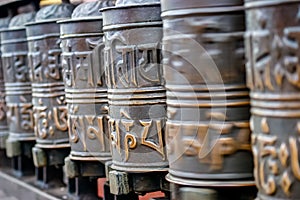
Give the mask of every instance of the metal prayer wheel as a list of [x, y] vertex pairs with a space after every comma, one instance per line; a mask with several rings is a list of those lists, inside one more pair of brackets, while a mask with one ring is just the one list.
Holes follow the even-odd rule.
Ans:
[[64, 87], [61, 62], [60, 35], [60, 28], [56, 21], [61, 18], [65, 18], [70, 17], [74, 6], [67, 4], [66, 4], [43, 7], [36, 15], [36, 22], [26, 24], [26, 28], [29, 52], [28, 53], [31, 71], [32, 81], [32, 100], [34, 108], [35, 130], [37, 147], [48, 149], [69, 147], [67, 116], [67, 112]]
[[163, 86], [161, 59], [161, 54], [162, 24], [160, 16], [160, 3], [136, 4], [126, 4], [118, 5], [118, 1], [115, 7], [107, 8], [102, 9], [105, 40], [104, 58], [108, 90], [109, 110], [109, 124], [110, 132], [113, 169], [128, 172], [138, 172], [161, 171], [165, 170], [168, 165], [167, 156], [165, 151], [164, 138], [165, 114], [166, 107], [165, 96], [165, 90]]
[[245, 28], [242, 1], [191, 1], [170, 1], [164, 0], [162, 4], [162, 15], [164, 26], [163, 50], [164, 54], [164, 77], [166, 82], [168, 114], [168, 119], [166, 129], [166, 140], [170, 167], [167, 179], [171, 182], [181, 185], [204, 187], [230, 187], [249, 186], [253, 185], [253, 164], [250, 141], [249, 112], [249, 95], [245, 82], [244, 55], [244, 45], [243, 36]]
[[[0, 149], [4, 149], [5, 147], [5, 142], [8, 136], [7, 113], [6, 115], [7, 109], [5, 99], [5, 88], [4, 83], [3, 68], [2, 64], [1, 51], [0, 52]], [[7, 28], [9, 24], [10, 18], [11, 17], [7, 17], [5, 18], [1, 18], [0, 21], [0, 29]], [[1, 42], [1, 34], [0, 36], [0, 44]]]
[[248, 1], [245, 2], [247, 20], [247, 33], [245, 37], [246, 42], [247, 70], [247, 82], [248, 86], [251, 90], [251, 111], [252, 147], [254, 158], [254, 173], [257, 186], [259, 190], [258, 199], [300, 199], [300, 194], [299, 187], [300, 183], [299, 150], [299, 141], [300, 125], [299, 127], [300, 107], [299, 103], [300, 95], [299, 58], [300, 30], [299, 13], [299, 1]]
[[68, 107], [68, 112], [69, 136], [71, 147], [71, 152], [70, 157], [72, 160], [85, 161], [106, 161], [111, 159], [109, 138], [108, 131], [108, 109], [107, 88], [104, 77], [103, 45], [102, 18], [99, 13], [99, 9], [103, 7], [102, 2], [94, 2], [80, 5], [75, 9], [72, 15], [72, 19], [60, 21], [62, 57], [63, 71], [66, 95], [66, 100]]
[[1, 53], [0, 55], [0, 149], [4, 149], [5, 147], [5, 140], [7, 139], [8, 135], [7, 115], [6, 113], [7, 109], [5, 99], [5, 90], [3, 73], [3, 69], [1, 57]]
[[5, 88], [7, 107], [7, 119], [9, 130], [9, 138], [6, 144], [10, 146], [7, 150], [8, 155], [11, 157], [21, 154], [20, 150], [16, 150], [14, 146], [14, 141], [22, 142], [29, 141], [34, 141], [35, 137], [33, 129], [34, 125], [32, 106], [31, 83], [29, 68], [27, 58], [28, 49], [27, 45], [26, 34], [24, 23], [34, 20], [34, 13], [30, 13], [28, 14], [20, 14], [13, 18], [10, 23], [9, 28], [1, 30], [1, 41], [2, 63], [5, 84]]

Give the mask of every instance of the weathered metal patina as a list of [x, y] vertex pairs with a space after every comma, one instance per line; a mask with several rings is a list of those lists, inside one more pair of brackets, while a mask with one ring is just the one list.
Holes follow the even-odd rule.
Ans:
[[[0, 149], [5, 149], [5, 142], [8, 137], [8, 132], [7, 117], [7, 113], [6, 115], [7, 110], [5, 98], [5, 88], [4, 83], [3, 68], [2, 64], [1, 49], [0, 51]], [[11, 18], [10, 17], [0, 18], [0, 30], [8, 27]], [[1, 42], [1, 34], [0, 36], [0, 44]]]
[[[79, 184], [75, 184], [73, 189], [69, 183], [69, 190], [78, 196], [88, 195], [97, 197], [97, 178], [101, 177], [105, 177], [105, 162], [111, 160], [109, 135], [108, 128], [108, 107], [107, 88], [105, 80], [103, 51], [104, 47], [102, 25], [102, 17], [98, 10], [101, 8], [114, 5], [112, 1], [104, 0], [102, 1], [90, 2], [81, 4], [75, 8], [72, 14], [72, 19], [59, 21], [61, 33], [62, 63], [68, 111], [69, 138], [71, 146], [71, 151], [69, 158], [65, 159], [66, 170], [69, 177]], [[94, 185], [92, 188], [85, 185]]]
[[67, 113], [63, 80], [60, 53], [61, 55], [60, 42], [60, 31], [59, 26], [56, 22], [58, 19], [70, 17], [72, 12], [73, 6], [68, 4], [63, 4], [59, 5], [46, 6], [36, 13], [36, 22], [26, 24], [26, 28], [29, 52], [29, 63], [31, 68], [32, 84], [32, 91], [34, 111], [36, 142], [37, 141], [36, 147], [47, 148], [69, 147], [68, 137]]
[[93, 2], [80, 5], [73, 11], [72, 19], [68, 20], [60, 21], [61, 36], [62, 60], [67, 106], [68, 104], [69, 136], [71, 147], [71, 152], [70, 157], [72, 160], [87, 161], [105, 161], [111, 159], [110, 152], [108, 129], [108, 104], [106, 83], [104, 78], [103, 43], [102, 18], [99, 13], [99, 9], [103, 7], [102, 2]]
[[243, 2], [238, 0], [220, 1], [199, 1], [195, 0], [181, 1], [164, 0], [162, 4], [162, 15], [164, 26], [163, 50], [164, 54], [164, 77], [166, 82], [168, 114], [168, 119], [166, 129], [166, 139], [170, 166], [168, 180], [177, 184], [197, 187], [234, 187], [253, 186], [253, 164], [250, 141], [249, 112], [250, 105], [249, 96], [245, 81], [244, 52], [244, 45], [243, 36], [245, 28]]
[[104, 59], [108, 90], [109, 108], [109, 125], [111, 142], [112, 160], [112, 171], [109, 172], [110, 190], [113, 194], [118, 195], [127, 194], [131, 191], [138, 192], [142, 192], [160, 190], [160, 183], [164, 178], [164, 174], [168, 165], [167, 155], [165, 150], [164, 135], [164, 131], [166, 115], [166, 96], [162, 77], [161, 54], [162, 22], [160, 16], [160, 6], [159, 1], [148, 3], [145, 1], [134, 1], [117, 1], [115, 7], [102, 9], [105, 39]]
[[[69, 153], [69, 147], [70, 147], [68, 135], [67, 110], [65, 96], [65, 89], [63, 79], [61, 61], [60, 36], [60, 28], [57, 20], [70, 17], [74, 7], [68, 4], [55, 5], [47, 6], [38, 11], [36, 15], [36, 22], [26, 24], [26, 28], [29, 52], [28, 54], [31, 71], [32, 81], [32, 100], [34, 109], [34, 113], [36, 141], [36, 145], [32, 150], [34, 162], [36, 169], [36, 178], [44, 185], [49, 183], [57, 177], [61, 181], [63, 177], [62, 166], [64, 163], [64, 159]], [[56, 184], [55, 186], [60, 186]]]
[[8, 28], [1, 31], [1, 42], [2, 62], [5, 84], [6, 99], [8, 110], [7, 114], [9, 130], [9, 140], [22, 141], [35, 140], [33, 128], [34, 128], [34, 123], [32, 111], [31, 84], [29, 73], [28, 59], [27, 56], [28, 50], [26, 37], [26, 33], [24, 25], [27, 22], [34, 20], [34, 13], [30, 13], [28, 14], [21, 14], [13, 18], [12, 19]]
[[299, 120], [300, 116], [300, 95], [299, 56], [300, 32], [299, 9], [300, 1], [285, 1], [279, 0], [269, 1], [265, 0], [257, 1], [246, 0], [245, 4], [247, 19], [246, 49], [247, 63], [247, 81], [248, 85], [251, 90], [251, 110], [252, 116], [251, 120], [252, 138], [252, 146], [254, 157], [254, 173], [256, 181], [256, 185], [259, 190], [258, 199], [278, 199], [282, 200], [295, 199], [300, 199], [300, 173], [299, 160], [300, 146], [299, 142], [300, 124]]
[[8, 157], [12, 158], [12, 169], [19, 175], [23, 175], [26, 173], [33, 172], [32, 163], [31, 149], [35, 142], [34, 127], [31, 90], [31, 82], [29, 72], [29, 68], [27, 60], [28, 47], [27, 46], [26, 33], [24, 25], [26, 23], [34, 20], [35, 13], [19, 14], [10, 20], [9, 28], [1, 30], [1, 45], [3, 74], [4, 76], [7, 107], [7, 120], [9, 131], [9, 137], [6, 141], [6, 153]]
[[160, 17], [160, 4], [142, 4], [144, 5], [119, 6], [103, 9], [105, 41], [105, 49], [104, 51], [109, 103], [110, 125], [110, 132], [113, 162], [113, 169], [134, 172], [143, 172], [160, 170], [164, 170], [168, 165], [167, 158], [164, 146], [164, 135], [165, 113], [166, 106], [165, 101], [165, 92], [161, 75], [162, 69], [160, 64], [161, 60], [161, 52], [160, 48], [162, 35], [162, 23]]

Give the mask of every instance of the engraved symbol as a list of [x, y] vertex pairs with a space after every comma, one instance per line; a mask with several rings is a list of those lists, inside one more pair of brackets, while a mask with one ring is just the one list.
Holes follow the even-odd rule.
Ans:
[[270, 129], [269, 131], [269, 126], [267, 122], [267, 119], [265, 118], [264, 117], [261, 121], [261, 129], [263, 133], [269, 133]]
[[290, 196], [290, 188], [292, 184], [292, 183], [287, 172], [285, 171], [282, 176], [281, 181], [281, 186], [284, 192], [287, 196]]
[[285, 143], [282, 143], [280, 147], [279, 154], [279, 158], [281, 162], [284, 167], [287, 167], [288, 163], [287, 162], [289, 157], [289, 153], [287, 147]]
[[129, 149], [134, 149], [135, 147], [136, 149], [137, 143], [135, 136], [129, 133], [128, 132], [125, 136], [125, 143], [124, 141], [125, 147], [125, 160], [126, 162], [129, 158]]
[[166, 159], [165, 156], [163, 144], [163, 139], [162, 130], [161, 121], [159, 120], [156, 121], [156, 126], [158, 141], [158, 145], [157, 143], [153, 141], [148, 138], [149, 130], [150, 127], [152, 123], [152, 120], [140, 120], [140, 123], [144, 126], [144, 130], [142, 136], [142, 140], [141, 144], [142, 144], [149, 147], [154, 149], [160, 153], [162, 156], [164, 161]]

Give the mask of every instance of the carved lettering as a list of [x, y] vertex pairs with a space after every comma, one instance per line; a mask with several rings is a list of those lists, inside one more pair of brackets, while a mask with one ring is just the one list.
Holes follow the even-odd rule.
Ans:
[[[220, 125], [214, 124], [208, 125], [204, 124], [195, 126], [188, 125], [182, 126], [184, 125], [179, 126], [181, 134], [183, 134], [182, 139], [184, 147], [184, 155], [189, 156], [196, 156], [201, 163], [209, 164], [211, 170], [218, 170], [222, 169], [224, 161], [224, 156], [232, 155], [238, 151], [251, 151], [250, 138], [250, 132], [248, 123], [239, 123], [238, 122], [231, 124], [224, 124]], [[214, 140], [216, 139], [209, 138], [213, 131], [221, 134], [221, 138]], [[226, 135], [231, 133], [233, 128], [238, 129], [237, 137], [233, 138]], [[213, 143], [213, 147], [209, 146]]]
[[79, 128], [79, 125], [77, 120], [78, 119], [71, 116], [69, 116], [68, 119], [69, 135], [70, 141], [74, 143], [77, 143], [79, 140], [79, 133], [77, 129], [78, 126]]
[[35, 109], [34, 116], [37, 129], [36, 130], [36, 135], [40, 136], [43, 139], [47, 138], [50, 134], [51, 135], [55, 134], [55, 130], [63, 131], [67, 131], [68, 127], [67, 114], [67, 110], [65, 106], [62, 106], [54, 107], [50, 109], [45, 106], [35, 106]]
[[64, 55], [62, 61], [63, 72], [65, 84], [70, 87], [74, 85], [75, 83], [75, 79], [74, 81], [75, 75], [75, 71], [73, 67], [73, 64], [72, 55]]
[[[89, 139], [93, 140], [97, 138], [99, 141], [101, 145], [101, 150], [104, 151], [105, 151], [104, 135], [103, 124], [103, 116], [98, 117], [92, 116], [85, 116], [86, 119], [88, 123], [87, 131], [87, 135]], [[97, 125], [95, 125], [95, 120], [96, 118]]]
[[26, 130], [33, 130], [34, 126], [34, 120], [33, 115], [32, 104], [22, 104], [20, 112], [21, 116], [21, 127]]
[[292, 171], [295, 177], [299, 180], [300, 180], [300, 172], [299, 159], [298, 154], [299, 150], [297, 146], [296, 139], [294, 138], [290, 138], [289, 141], [290, 146], [291, 150], [291, 163]]
[[0, 96], [3, 96], [1, 97], [0, 98], [0, 121], [5, 120], [6, 118], [7, 106], [6, 108], [5, 102], [4, 93], [0, 94]]
[[157, 151], [162, 155], [164, 161], [166, 159], [164, 151], [163, 137], [162, 130], [162, 124], [161, 120], [157, 120], [156, 123], [155, 122], [157, 129], [156, 127], [157, 132], [158, 142], [157, 144], [153, 139], [148, 139], [149, 131], [149, 129], [152, 124], [152, 120], [140, 120], [140, 122], [144, 127], [144, 131], [143, 131], [141, 144], [142, 144], [151, 148], [152, 148]]
[[41, 52], [39, 47], [37, 43], [35, 43], [34, 46], [34, 50], [28, 54], [30, 66], [31, 67], [32, 79], [34, 81], [40, 82], [44, 81], [45, 77], [47, 79], [61, 80], [60, 69], [61, 71], [60, 57], [61, 51], [58, 49], [54, 49], [50, 50], [46, 53]]
[[105, 49], [104, 53], [105, 59], [105, 67], [108, 80], [107, 81], [107, 85], [114, 87], [123, 87], [127, 88], [132, 87], [140, 87], [149, 85], [153, 85], [153, 83], [161, 84], [161, 67], [159, 66], [161, 59], [160, 44], [156, 43], [152, 44], [146, 44], [134, 45], [128, 46], [116, 45], [116, 55], [114, 55], [112, 49]]
[[49, 62], [46, 68], [45, 69], [44, 73], [46, 78], [51, 78], [56, 80], [60, 80], [60, 68], [61, 70], [60, 63], [60, 57], [61, 51], [59, 50], [49, 50], [48, 55], [48, 62]]
[[[87, 87], [94, 88], [96, 84], [99, 85], [103, 84], [102, 83], [100, 74], [98, 77], [95, 73], [93, 66], [96, 63], [93, 63], [93, 55], [89, 52], [76, 52], [74, 53], [65, 54], [62, 60], [64, 71], [63, 69], [64, 78], [66, 85], [70, 87], [79, 87], [80, 83], [85, 83], [84, 87]], [[100, 69], [95, 69], [95, 70], [99, 70], [100, 72]]]
[[67, 122], [67, 109], [64, 107], [54, 107], [53, 110], [53, 117], [55, 125], [58, 130], [65, 131], [68, 129]]
[[137, 141], [135, 136], [129, 133], [126, 133], [125, 138], [124, 144], [125, 148], [125, 160], [126, 162], [129, 158], [129, 149], [133, 149], [136, 148], [137, 144]]
[[[273, 91], [276, 87], [281, 88], [285, 78], [289, 84], [300, 89], [300, 54], [298, 51], [300, 43], [300, 28], [296, 27], [289, 27], [285, 28], [283, 36], [276, 35], [272, 35], [271, 32], [263, 27], [262, 26], [260, 31], [251, 32], [246, 35], [247, 51], [248, 62], [246, 64], [248, 76], [247, 78], [249, 83], [250, 88], [255, 88], [262, 91], [262, 90], [267, 89]], [[271, 64], [271, 60], [274, 60], [275, 62]]]
[[[121, 144], [124, 148], [125, 156], [125, 161], [128, 161], [129, 157], [130, 149], [136, 148], [138, 144], [138, 138], [140, 138], [140, 144], [148, 147], [157, 151], [162, 157], [165, 161], [166, 157], [164, 150], [163, 138], [162, 129], [162, 120], [139, 120], [138, 124], [133, 123], [136, 121], [128, 119], [116, 120], [110, 119], [109, 122], [110, 131], [112, 148], [116, 148], [121, 155]], [[132, 130], [135, 126], [139, 126], [143, 129], [141, 133], [134, 133]], [[120, 140], [121, 136], [121, 131], [125, 132], [124, 142], [122, 145]], [[155, 137], [149, 135], [155, 133]], [[125, 130], [122, 129], [123, 126]]]
[[32, 80], [35, 81], [42, 81], [43, 79], [43, 70], [42, 63], [43, 59], [42, 54], [38, 45], [36, 41], [34, 44], [34, 50], [32, 52], [28, 53], [29, 62], [29, 66], [31, 67], [32, 76]]
[[176, 144], [174, 143], [176, 142], [175, 138], [177, 135], [179, 130], [179, 126], [175, 126], [170, 123], [167, 122], [166, 125], [166, 141], [167, 145], [166, 146], [168, 153], [168, 155], [170, 155], [174, 154]]
[[29, 72], [27, 65], [27, 55], [15, 54], [17, 55], [12, 54], [9, 56], [3, 56], [4, 69], [6, 81], [9, 82], [27, 82], [29, 78], [28, 74]]
[[122, 119], [121, 122], [122, 124], [125, 128], [126, 132], [124, 144], [125, 150], [124, 148], [125, 152], [125, 160], [126, 162], [129, 158], [129, 148], [133, 149], [134, 148], [136, 147], [136, 140], [135, 136], [130, 133], [130, 130], [133, 125], [134, 125], [134, 121], [132, 120]]
[[109, 122], [109, 131], [111, 139], [111, 144], [114, 149], [115, 147], [120, 154], [121, 152], [121, 144], [120, 139], [121, 135], [120, 137], [119, 125], [119, 121], [117, 120], [109, 119], [108, 124]]
[[137, 86], [136, 69], [135, 70], [136, 64], [136, 55], [135, 46], [124, 46], [122, 47], [117, 47], [116, 50], [118, 53], [119, 51], [122, 56], [122, 59], [117, 62], [116, 67], [116, 72], [120, 82], [123, 86], [128, 87], [133, 86], [131, 87], [135, 87]]
[[[90, 59], [89, 61], [87, 60], [92, 58], [89, 56], [87, 56], [87, 53], [75, 53], [75, 56], [77, 60], [75, 68], [76, 75], [75, 80], [78, 78], [78, 79], [82, 81], [87, 82], [87, 85], [91, 87], [94, 87], [94, 84], [92, 66], [88, 64], [90, 64], [92, 63]], [[75, 73], [74, 74], [75, 76]]]
[[291, 187], [295, 179], [300, 180], [299, 150], [299, 142], [296, 137], [290, 137], [285, 141], [279, 141], [278, 137], [271, 134], [267, 131], [265, 127], [268, 126], [267, 119], [263, 118], [261, 121], [261, 129], [262, 131], [258, 134], [252, 134], [252, 142], [255, 168], [254, 169], [254, 173], [256, 180], [256, 184], [260, 189], [260, 190], [269, 195], [274, 195], [280, 186], [286, 196], [290, 198], [291, 192]]
[[14, 126], [17, 126], [26, 131], [31, 130], [33, 130], [34, 126], [33, 113], [32, 108], [32, 104], [20, 104], [22, 105], [16, 104], [8, 104], [8, 109], [7, 116], [8, 122], [14, 124]]

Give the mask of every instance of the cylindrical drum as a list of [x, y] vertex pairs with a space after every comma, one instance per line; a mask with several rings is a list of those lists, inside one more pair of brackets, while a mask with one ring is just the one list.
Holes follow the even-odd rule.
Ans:
[[9, 140], [16, 141], [30, 141], [35, 140], [34, 131], [34, 124], [32, 108], [31, 82], [30, 77], [30, 72], [27, 59], [28, 49], [24, 24], [34, 19], [34, 13], [30, 13], [28, 14], [24, 14], [18, 15], [11, 20], [9, 28], [1, 30], [1, 42], [2, 62], [5, 84], [6, 101], [8, 110], [7, 113], [7, 118], [9, 129]]
[[162, 15], [164, 26], [163, 50], [164, 54], [164, 77], [166, 82], [168, 114], [168, 119], [166, 129], [166, 139], [170, 166], [168, 180], [177, 184], [199, 186], [246, 186], [253, 185], [253, 168], [250, 142], [249, 107], [249, 93], [245, 84], [244, 49], [243, 35], [245, 28], [242, 1], [200, 1], [196, 0], [182, 1], [166, 1], [162, 3]]
[[299, 69], [300, 63], [299, 58], [300, 30], [299, 11], [300, 1], [278, 0], [271, 1], [263, 0], [259, 1], [249, 0], [245, 3], [247, 19], [246, 49], [247, 63], [247, 81], [248, 85], [251, 90], [251, 110], [252, 148], [254, 156], [254, 173], [257, 186], [259, 190], [258, 198], [263, 200], [268, 199], [280, 200], [289, 199], [300, 199], [300, 164], [299, 166], [300, 142], [299, 138], [300, 130], [300, 76]]
[[109, 123], [111, 142], [111, 147], [113, 164], [112, 168], [119, 170], [131, 172], [143, 172], [165, 170], [168, 164], [167, 158], [164, 146], [164, 132], [166, 109], [165, 90], [163, 85], [161, 61], [161, 54], [162, 24], [160, 16], [160, 4], [156, 3], [133, 5], [120, 5], [116, 4], [116, 7], [102, 9], [104, 26], [105, 42], [104, 59], [108, 89], [109, 109]]
[[[1, 49], [0, 51], [0, 149], [6, 148], [5, 147], [5, 142], [8, 136], [7, 113], [6, 115], [7, 109], [5, 99], [5, 90], [4, 81], [3, 70], [1, 54]], [[9, 24], [10, 20], [10, 17], [5, 17], [7, 18], [1, 18], [0, 21], [0, 29], [7, 28]], [[1, 33], [0, 35], [0, 44], [1, 42]]]
[[108, 130], [108, 109], [107, 88], [104, 77], [104, 71], [103, 50], [104, 46], [103, 41], [102, 22], [102, 18], [99, 13], [99, 9], [103, 7], [103, 2], [94, 2], [79, 5], [73, 12], [72, 19], [60, 21], [61, 37], [62, 59], [63, 71], [68, 111], [69, 137], [71, 146], [70, 158], [73, 160], [86, 160], [90, 161], [95, 160], [105, 161], [111, 159]]
[[69, 147], [68, 129], [67, 120], [67, 112], [63, 79], [61, 61], [60, 36], [60, 29], [59, 24], [56, 23], [57, 19], [62, 18], [70, 17], [72, 12], [73, 6], [66, 4], [62, 4], [60, 5], [47, 6], [41, 9], [36, 16], [36, 22], [26, 24], [26, 28], [29, 53], [28, 53], [32, 79], [32, 99], [34, 110], [35, 129], [36, 139], [36, 147], [45, 148], [60, 148]]

